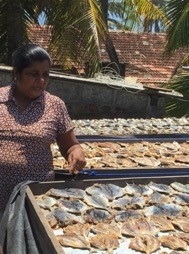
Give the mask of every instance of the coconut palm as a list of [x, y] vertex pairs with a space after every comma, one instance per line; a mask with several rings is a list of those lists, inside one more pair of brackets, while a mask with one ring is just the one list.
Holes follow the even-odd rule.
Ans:
[[[106, 20], [107, 18], [107, 7], [109, 3], [119, 4], [120, 1], [96, 0], [42, 0], [0, 0], [0, 60], [6, 64], [10, 64], [10, 61], [12, 53], [18, 46], [29, 41], [28, 36], [28, 32], [32, 24], [38, 24], [38, 16], [41, 11], [45, 12], [46, 24], [52, 26], [52, 33], [51, 50], [56, 56], [62, 66], [76, 64], [83, 65], [83, 59], [87, 59], [86, 64], [89, 75], [93, 75], [99, 69], [100, 53], [100, 43], [104, 43], [110, 58], [110, 61], [115, 63], [119, 68], [119, 60], [109, 33]], [[126, 6], [136, 12], [136, 16], [147, 15], [152, 18], [163, 17], [163, 13], [148, 0], [121, 0]]]
[[36, 13], [35, 12], [36, 6], [35, 1], [22, 1], [14, 0], [16, 1], [6, 0], [0, 0], [0, 55], [0, 59], [1, 63], [11, 64], [11, 56], [13, 51], [19, 46], [24, 43], [28, 42], [27, 30], [30, 24], [37, 23]]
[[[98, 0], [61, 0], [57, 1], [53, 0], [33, 1], [17, 0], [13, 1], [9, 0], [0, 0], [0, 45], [1, 43], [0, 52], [0, 61], [6, 64], [11, 64], [11, 58], [12, 52], [24, 43], [29, 42], [28, 33], [32, 24], [38, 24], [38, 15], [42, 10], [46, 16], [46, 24], [53, 26], [52, 35], [51, 48], [56, 52], [60, 63], [64, 66], [67, 63], [81, 63], [81, 60], [88, 58], [88, 65], [89, 73], [95, 72], [99, 67], [100, 52], [99, 51], [99, 40], [102, 39], [106, 42], [110, 41], [109, 46], [109, 55], [113, 45], [109, 37], [109, 33], [104, 21]], [[114, 54], [111, 54], [111, 60], [119, 60], [114, 58]]]
[[[144, 32], [161, 32], [165, 30], [166, 28], [166, 24], [165, 19], [158, 19], [154, 20], [150, 19], [147, 17], [145, 17], [144, 20]], [[151, 0], [152, 3], [160, 9], [161, 9], [165, 12], [166, 12], [166, 8], [167, 4], [169, 1], [170, 0]]]
[[167, 51], [169, 52], [179, 48], [180, 47], [184, 47], [189, 45], [189, 1], [187, 0], [178, 1], [176, 0], [169, 0], [169, 2], [167, 6], [167, 14], [169, 18], [170, 22], [170, 25], [169, 25], [167, 34], [168, 38]]
[[[176, 50], [181, 47], [189, 47], [189, 28], [188, 30], [189, 22], [189, 4], [188, 0], [176, 1], [178, 0], [171, 0], [167, 6], [167, 14], [170, 20], [170, 26], [169, 24], [167, 35], [168, 41], [166, 49], [166, 52], [170, 53]], [[167, 115], [176, 116], [180, 117], [189, 113], [189, 70], [185, 70], [187, 71], [182, 71], [178, 74], [172, 78], [169, 84], [170, 88], [182, 93], [184, 98], [181, 100], [172, 100], [167, 103]], [[186, 56], [183, 60], [180, 65], [182, 70], [182, 66], [189, 66], [189, 56]]]
[[[164, 10], [160, 8], [162, 8], [162, 4], [157, 4], [157, 0], [123, 0], [122, 1], [118, 0], [111, 0], [110, 3], [109, 9], [110, 13], [113, 18], [109, 19], [109, 23], [110, 27], [118, 29], [127, 30], [133, 30], [142, 31], [145, 29], [149, 31], [150, 31], [149, 28], [152, 23], [152, 22], [156, 22], [157, 20], [161, 20], [162, 23], [166, 21], [166, 16], [165, 18]], [[163, 2], [166, 0], [158, 0], [159, 3], [159, 1]]]

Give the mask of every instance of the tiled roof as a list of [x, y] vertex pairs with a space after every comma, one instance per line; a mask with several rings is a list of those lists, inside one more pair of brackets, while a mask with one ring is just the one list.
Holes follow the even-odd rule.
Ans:
[[31, 42], [38, 44], [42, 47], [48, 51], [49, 51], [49, 47], [51, 39], [51, 33], [52, 27], [50, 26], [40, 26], [34, 25], [30, 27], [29, 34], [29, 38]]
[[[170, 55], [163, 54], [166, 42], [166, 33], [139, 33], [120, 31], [109, 31], [114, 44], [120, 62], [125, 64], [125, 77], [136, 77], [137, 81], [151, 87], [157, 87], [161, 85], [166, 84], [173, 75], [186, 54], [189, 53], [189, 49], [180, 49]], [[51, 38], [51, 29], [47, 26], [31, 26], [30, 39], [33, 43], [38, 43], [48, 51]], [[101, 45], [101, 58], [102, 62], [109, 62], [109, 58], [104, 45]]]
[[[177, 69], [180, 63], [183, 59], [187, 52], [189, 54], [189, 50], [185, 49], [186, 50], [181, 49], [174, 53], [170, 55], [165, 55], [164, 50], [166, 43], [166, 33], [138, 33], [119, 31], [112, 31], [110, 34], [115, 46], [120, 62], [125, 63], [126, 67], [125, 76], [132, 76], [137, 77], [139, 82], [144, 83], [151, 85], [167, 83]], [[102, 49], [102, 59], [108, 61], [108, 56], [104, 49]]]

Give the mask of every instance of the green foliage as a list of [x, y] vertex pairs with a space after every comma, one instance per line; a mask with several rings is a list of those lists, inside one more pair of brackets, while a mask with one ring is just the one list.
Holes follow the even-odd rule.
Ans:
[[[109, 4], [109, 12], [113, 18], [109, 18], [109, 27], [113, 29], [130, 30], [132, 30], [143, 31], [145, 24], [145, 20], [149, 20], [151, 24], [154, 21], [161, 20], [162, 24], [161, 25], [167, 21], [163, 8], [163, 3], [161, 2], [166, 2], [164, 1], [158, 1], [158, 3], [150, 0], [112, 0]], [[160, 2], [162, 3], [160, 5], [159, 2]]]
[[167, 103], [166, 108], [166, 115], [169, 116], [181, 117], [184, 116], [189, 115], [189, 73], [185, 73], [187, 74], [182, 74], [178, 76], [171, 80], [169, 87], [170, 88], [182, 94], [183, 96], [183, 98], [169, 100]]
[[[166, 52], [170, 53], [171, 52], [179, 48], [189, 46], [189, 1], [187, 0], [177, 1], [179, 0], [170, 0], [167, 6], [167, 14], [170, 21], [167, 31], [167, 38], [168, 40], [166, 48]], [[171, 88], [183, 94], [183, 99], [175, 99], [168, 102], [166, 107], [167, 115], [170, 116], [174, 116], [181, 117], [189, 114], [189, 73], [183, 73], [179, 74], [171, 80], [170, 85]], [[185, 58], [185, 65], [188, 65], [187, 56]]]
[[167, 14], [170, 21], [168, 28], [167, 37], [168, 35], [168, 42], [166, 50], [170, 52], [180, 47], [184, 47], [189, 45], [189, 1], [187, 0], [177, 1], [179, 0], [170, 0], [167, 6]]

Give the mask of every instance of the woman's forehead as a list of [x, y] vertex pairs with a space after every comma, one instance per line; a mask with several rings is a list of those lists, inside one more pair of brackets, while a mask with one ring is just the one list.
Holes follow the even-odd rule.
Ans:
[[28, 69], [32, 70], [30, 69], [35, 70], [49, 70], [50, 66], [49, 61], [47, 60], [43, 60], [45, 61], [36, 61], [34, 62], [29, 66], [25, 68], [26, 70]]

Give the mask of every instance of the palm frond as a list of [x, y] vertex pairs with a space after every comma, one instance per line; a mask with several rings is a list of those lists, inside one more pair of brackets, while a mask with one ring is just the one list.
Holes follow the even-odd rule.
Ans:
[[187, 0], [177, 1], [179, 0], [173, 0], [168, 3], [167, 8], [167, 14], [169, 18], [170, 22], [170, 24], [168, 28], [168, 34], [167, 32], [168, 39], [168, 43], [166, 49], [167, 53], [180, 47], [184, 47], [189, 45], [189, 1]]
[[51, 26], [52, 24], [53, 30], [51, 45], [51, 50], [55, 52], [63, 66], [64, 66], [68, 58], [70, 63], [77, 63], [83, 65], [82, 61], [87, 56], [90, 75], [94, 74], [99, 68], [100, 51], [99, 50], [99, 41], [104, 35], [105, 27], [99, 5], [97, 0], [65, 0], [58, 4], [54, 3], [52, 8], [53, 12], [51, 10], [51, 6], [49, 5], [50, 8], [46, 11]]
[[170, 82], [169, 87], [174, 90], [182, 94], [183, 96], [183, 98], [172, 99], [167, 102], [166, 107], [166, 112], [167, 116], [170, 116], [181, 117], [189, 114], [189, 73], [184, 73], [186, 74], [180, 74], [180, 75], [173, 78]]
[[11, 64], [11, 62], [12, 52], [18, 48], [21, 45], [28, 42], [29, 41], [28, 36], [28, 30], [30, 25], [38, 21], [37, 20], [35, 13], [35, 8], [34, 1], [28, 0], [30, 1], [14, 1], [12, 2], [4, 0], [6, 1], [1, 1], [0, 8], [0, 46], [1, 44], [0, 51], [0, 61], [5, 64]]
[[[166, 24], [167, 20], [165, 13], [162, 7], [162, 9], [153, 4], [151, 0], [123, 0], [121, 1], [115, 0], [111, 2], [110, 1], [109, 7], [110, 5], [109, 11], [111, 15], [114, 19], [116, 21], [111, 21], [111, 24], [114, 23], [114, 26], [117, 28], [122, 26], [122, 29], [131, 30], [136, 29], [134, 30], [138, 30], [143, 27], [144, 19], [153, 20], [161, 20], [162, 24]], [[117, 19], [121, 21], [116, 22]]]

